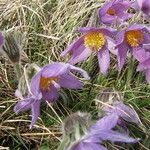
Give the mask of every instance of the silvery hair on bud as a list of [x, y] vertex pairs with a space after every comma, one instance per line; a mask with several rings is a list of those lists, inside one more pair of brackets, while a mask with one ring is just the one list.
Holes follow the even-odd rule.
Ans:
[[2, 54], [3, 54], [13, 63], [18, 63], [20, 61], [22, 48], [22, 42], [20, 41], [23, 41], [21, 33], [16, 31], [12, 32], [13, 31], [7, 31], [9, 32], [5, 32], [4, 35], [3, 33], [5, 40], [4, 44], [1, 50]]
[[63, 124], [62, 127], [62, 128], [64, 135], [68, 135], [74, 132], [75, 128], [75, 127], [78, 123], [79, 125], [87, 127], [89, 125], [91, 118], [90, 114], [89, 113], [77, 112], [75, 113], [74, 113], [69, 116], [65, 119]]
[[[112, 104], [117, 101], [123, 101], [123, 97], [122, 93], [119, 92], [114, 90], [113, 88], [107, 88], [105, 89], [101, 91], [99, 91], [101, 92], [97, 94], [95, 100], [96, 98], [96, 105], [98, 108], [102, 108], [103, 107], [103, 103], [106, 103], [111, 105]], [[97, 102], [100, 101], [102, 102]]]

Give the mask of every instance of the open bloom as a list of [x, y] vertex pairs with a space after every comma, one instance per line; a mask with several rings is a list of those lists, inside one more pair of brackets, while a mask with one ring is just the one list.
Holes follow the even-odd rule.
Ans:
[[97, 55], [101, 72], [105, 75], [107, 74], [110, 63], [110, 59], [108, 47], [108, 38], [112, 38], [112, 37], [116, 32], [116, 30], [109, 28], [104, 28], [86, 27], [82, 27], [84, 28], [80, 28], [80, 32], [84, 33], [84, 35], [79, 38], [73, 43], [64, 51], [62, 52], [61, 56], [66, 56], [69, 52], [72, 56], [68, 63], [75, 64], [82, 61], [87, 59], [91, 54], [91, 53], [95, 52]]
[[148, 29], [145, 26], [134, 24], [132, 25], [126, 29], [123, 30], [119, 32], [118, 33], [116, 36], [116, 46], [117, 50], [118, 62], [119, 70], [121, 70], [125, 62], [125, 60], [127, 56], [127, 51], [130, 50], [133, 54], [134, 56], [134, 54], [139, 48], [143, 48], [143, 44], [147, 44], [150, 43], [150, 38], [149, 33], [150, 33]]
[[132, 15], [126, 12], [129, 7], [130, 7], [130, 3], [126, 1], [122, 0], [113, 0], [110, 2], [106, 2], [103, 7], [99, 9], [99, 12], [98, 10], [100, 20], [105, 24], [110, 24], [118, 22], [124, 21], [130, 18]]
[[89, 130], [86, 135], [81, 138], [80, 141], [79, 141], [70, 148], [69, 150], [107, 150], [107, 148], [102, 145], [102, 142], [108, 140], [112, 142], [121, 142], [130, 143], [134, 143], [138, 141], [138, 139], [135, 139], [130, 137], [126, 134], [122, 133], [120, 133], [117, 131], [113, 130], [117, 124], [118, 122], [119, 117], [118, 116], [114, 114], [109, 114], [111, 115], [106, 116], [99, 120], [93, 125], [89, 128]]
[[77, 72], [81, 74], [85, 79], [89, 79], [89, 77], [87, 73], [83, 70], [82, 69], [69, 64], [61, 63], [53, 63], [45, 66], [32, 78], [31, 82], [28, 96], [25, 98], [24, 99], [18, 90], [16, 92], [16, 96], [21, 98], [22, 100], [18, 102], [14, 108], [14, 111], [17, 113], [24, 111], [30, 108], [32, 109], [32, 122], [31, 126], [33, 126], [35, 123], [39, 115], [40, 109], [40, 104], [42, 100], [47, 100], [45, 101], [53, 102], [57, 100], [59, 96], [58, 90], [62, 87], [64, 88], [75, 89], [80, 89], [83, 87], [83, 83], [76, 77], [73, 74], [73, 72]]

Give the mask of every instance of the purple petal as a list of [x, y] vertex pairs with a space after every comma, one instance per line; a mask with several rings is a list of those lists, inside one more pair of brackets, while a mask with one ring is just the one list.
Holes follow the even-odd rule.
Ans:
[[117, 115], [113, 113], [109, 115], [104, 117], [98, 121], [93, 125], [91, 126], [90, 131], [90, 132], [98, 130], [104, 130], [102, 131], [106, 130], [106, 131], [114, 128], [117, 124], [119, 118], [118, 115]]
[[37, 98], [37, 99], [41, 99], [42, 97], [42, 95], [40, 89], [40, 81], [41, 75], [41, 71], [39, 72], [32, 78], [30, 86], [31, 93], [29, 94], [31, 94]]
[[42, 92], [43, 99], [48, 101], [51, 102], [55, 102], [59, 97], [58, 89], [53, 86], [55, 85], [51, 85], [48, 90], [41, 90]]
[[117, 46], [118, 50], [118, 66], [120, 72], [125, 62], [127, 55], [127, 46], [125, 44], [121, 44]]
[[144, 33], [144, 41], [141, 43], [145, 44], [149, 44], [150, 42], [150, 35], [149, 37], [150, 33]]
[[117, 19], [117, 16], [114, 16], [107, 14], [101, 17], [101, 21], [106, 24], [110, 24], [114, 23]]
[[142, 5], [141, 9], [146, 15], [150, 16], [150, 4], [149, 0], [141, 0], [141, 1], [140, 3], [139, 1], [140, 0], [137, 1], [139, 4], [140, 7], [141, 5], [141, 3], [142, 1]]
[[37, 120], [40, 115], [40, 108], [41, 100], [37, 100], [33, 102], [32, 107], [32, 121], [30, 127], [31, 128], [32, 128], [34, 124], [35, 124]]
[[123, 43], [124, 41], [125, 30], [121, 30], [123, 31], [118, 32], [116, 36], [116, 44], [119, 45]]
[[138, 116], [138, 115], [134, 109], [126, 105], [121, 102], [116, 102], [118, 103], [114, 104], [114, 108], [110, 109], [110, 113], [115, 113], [119, 116], [123, 118], [125, 120], [129, 122], [133, 122], [137, 124], [140, 124], [141, 122]]
[[137, 68], [137, 71], [143, 71], [149, 69], [150, 69], [150, 58], [147, 59], [147, 60], [140, 63]]
[[83, 46], [84, 42], [84, 36], [82, 36], [76, 40], [75, 39], [75, 43], [74, 41], [69, 47], [68, 45], [68, 48], [61, 53], [61, 56], [64, 56], [71, 52], [72, 53], [75, 55], [79, 55], [77, 54], [82, 52], [80, 51], [84, 50], [82, 49], [84, 45]]
[[135, 139], [130, 137], [126, 134], [120, 133], [116, 131], [108, 130], [106, 133], [106, 131], [97, 131], [97, 134], [99, 132], [100, 136], [102, 140], [108, 140], [112, 142], [120, 142], [131, 143], [135, 143], [139, 141], [139, 139]]
[[74, 71], [79, 73], [87, 80], [91, 79], [90, 78], [87, 72], [84, 70], [78, 67], [76, 67], [72, 65], [68, 64], [69, 65], [69, 69], [72, 71]]
[[70, 75], [66, 75], [68, 74], [61, 76], [60, 79], [59, 83], [61, 87], [73, 89], [81, 89], [83, 87], [83, 83], [80, 81], [79, 80], [79, 79], [74, 76]]
[[66, 64], [61, 62], [57, 62], [55, 63], [54, 63], [44, 66], [41, 72], [41, 76], [44, 77], [57, 77], [61, 75], [66, 73], [68, 70], [68, 64]]
[[136, 47], [134, 48], [133, 49], [133, 56], [140, 62], [142, 62], [148, 59], [149, 57], [150, 59], [150, 52], [146, 51], [144, 51], [146, 50], [140, 47]]
[[81, 73], [82, 75], [85, 79], [89, 79], [89, 77], [87, 73], [87, 72], [82, 69], [78, 67], [76, 67], [70, 64], [66, 63], [67, 64], [60, 62], [59, 63], [55, 63], [47, 65], [48, 66], [43, 67], [42, 71], [41, 75], [42, 73], [42, 77], [60, 77], [60, 76], [68, 73], [69, 74], [71, 70]]
[[110, 64], [110, 58], [109, 51], [106, 47], [102, 49], [98, 52], [98, 55], [97, 53], [100, 68], [101, 73], [105, 75], [107, 75], [109, 66]]
[[78, 144], [77, 144], [70, 149], [71, 150], [106, 150], [108, 149], [103, 146], [97, 143], [98, 144], [94, 143], [87, 143], [83, 141], [82, 141]]
[[150, 84], [150, 70], [149, 69], [145, 71], [146, 73], [146, 79], [149, 84]]
[[108, 9], [112, 6], [112, 2], [108, 2], [104, 4], [98, 11], [99, 17], [102, 18], [100, 17], [106, 14]]
[[126, 29], [126, 31], [135, 30], [141, 30], [145, 32], [148, 32], [147, 26], [146, 28], [144, 25], [134, 24], [132, 25]]
[[74, 65], [75, 64], [81, 62], [85, 60], [91, 55], [92, 51], [88, 48], [84, 49], [78, 56], [72, 58], [69, 62], [69, 63]]
[[32, 104], [35, 100], [32, 98], [28, 98], [23, 100], [22, 100], [17, 103], [14, 108], [14, 112], [18, 114], [19, 113], [27, 110], [31, 108], [32, 106]]

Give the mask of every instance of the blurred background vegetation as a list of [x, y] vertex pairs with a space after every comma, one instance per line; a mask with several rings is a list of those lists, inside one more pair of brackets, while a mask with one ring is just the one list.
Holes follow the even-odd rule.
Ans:
[[[0, 58], [0, 149], [5, 150], [5, 149], [16, 150], [49, 150], [47, 149], [53, 150], [57, 148], [62, 136], [61, 125], [65, 117], [74, 112], [79, 110], [89, 112], [92, 114], [93, 119], [97, 119], [98, 110], [94, 100], [95, 96], [102, 90], [106, 88], [113, 88], [123, 94], [125, 103], [132, 105], [139, 115], [143, 125], [142, 127], [138, 127], [132, 124], [128, 124], [133, 137], [141, 138], [141, 140], [138, 144], [132, 145], [123, 145], [123, 147], [108, 143], [108, 149], [115, 150], [150, 150], [150, 87], [147, 83], [143, 74], [136, 71], [137, 62], [129, 57], [128, 61], [123, 69], [120, 73], [117, 70], [117, 58], [112, 54], [111, 65], [108, 76], [106, 77], [99, 73], [98, 65], [95, 56], [90, 57], [87, 61], [77, 65], [88, 71], [91, 77], [91, 81], [85, 82], [85, 88], [82, 90], [62, 90], [58, 102], [52, 106], [49, 104], [43, 103], [41, 107], [41, 116], [33, 129], [29, 129], [31, 116], [29, 111], [17, 115], [13, 112], [13, 108], [17, 101], [14, 95], [15, 90], [17, 87], [17, 82], [15, 73], [12, 64], [7, 59], [2, 56]], [[75, 38], [79, 36], [78, 28], [82, 26], [90, 26], [98, 24], [96, 16], [97, 16], [97, 9], [102, 5], [104, 1], [96, 0], [19, 0], [0, 0], [0, 27], [1, 31], [20, 31], [26, 38], [22, 49], [26, 53], [26, 57], [22, 59], [22, 65], [24, 68], [26, 64], [36, 63], [38, 66], [42, 66], [53, 61], [63, 61], [67, 62], [67, 59], [61, 58], [60, 54]]]

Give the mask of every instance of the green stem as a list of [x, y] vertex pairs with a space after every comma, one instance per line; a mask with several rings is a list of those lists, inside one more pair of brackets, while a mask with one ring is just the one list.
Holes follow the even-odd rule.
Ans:
[[22, 75], [21, 68], [21, 67], [20, 63], [17, 63], [15, 64], [14, 65], [15, 72], [18, 80], [19, 81]]

